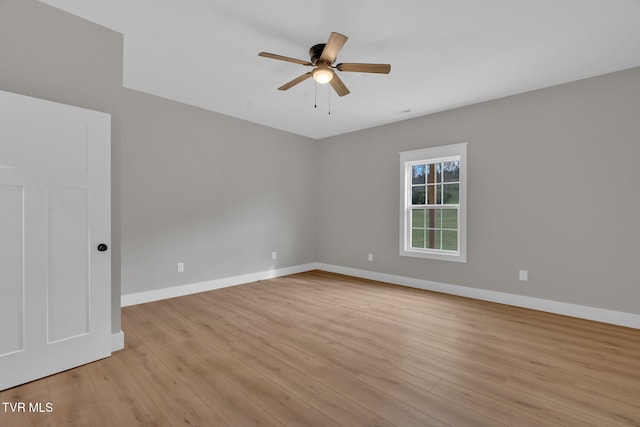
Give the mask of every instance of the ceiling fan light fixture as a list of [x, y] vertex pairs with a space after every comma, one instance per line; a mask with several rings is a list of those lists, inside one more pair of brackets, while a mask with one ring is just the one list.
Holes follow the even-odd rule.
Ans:
[[313, 78], [316, 82], [320, 84], [324, 84], [329, 83], [332, 79], [334, 75], [333, 71], [327, 66], [321, 63], [318, 67], [313, 70], [312, 74]]

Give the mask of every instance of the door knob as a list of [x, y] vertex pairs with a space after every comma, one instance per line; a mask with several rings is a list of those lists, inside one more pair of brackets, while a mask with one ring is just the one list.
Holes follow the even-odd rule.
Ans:
[[98, 251], [103, 252], [107, 250], [108, 248], [108, 246], [106, 244], [102, 243], [98, 245], [97, 248]]

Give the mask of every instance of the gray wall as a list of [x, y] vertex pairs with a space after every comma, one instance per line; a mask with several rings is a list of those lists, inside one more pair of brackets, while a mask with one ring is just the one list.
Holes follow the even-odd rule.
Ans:
[[[123, 101], [122, 204], [122, 256], [123, 294], [203, 281], [313, 262], [316, 258], [316, 223], [314, 190], [316, 179], [316, 144], [309, 139], [192, 107], [128, 90]], [[176, 273], [177, 262], [185, 262], [185, 273]], [[271, 260], [271, 251], [277, 251], [278, 260]]]
[[[633, 313], [640, 313], [637, 267], [640, 250], [640, 190], [640, 169], [636, 164], [640, 156], [640, 68], [624, 71], [327, 139], [319, 142], [319, 261], [326, 263], [434, 281], [530, 296]], [[468, 260], [466, 264], [402, 257], [398, 256], [399, 168], [399, 151], [468, 141]], [[529, 270], [529, 282], [519, 282], [519, 269]], [[369, 252], [375, 253], [374, 262], [366, 261]]]
[[120, 180], [120, 154], [122, 143], [120, 106], [122, 93], [122, 35], [91, 23], [33, 0], [0, 0], [0, 89], [25, 95], [109, 113], [112, 118], [112, 239], [111, 243], [112, 269], [112, 331], [116, 334], [120, 329]]

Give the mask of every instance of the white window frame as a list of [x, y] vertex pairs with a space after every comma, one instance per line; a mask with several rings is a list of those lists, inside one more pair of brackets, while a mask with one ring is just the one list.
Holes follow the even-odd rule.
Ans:
[[[466, 263], [467, 229], [467, 142], [457, 144], [400, 152], [400, 228], [399, 255], [404, 256]], [[412, 166], [418, 164], [434, 163], [459, 159], [459, 185], [458, 236], [458, 251], [412, 248], [411, 244]]]

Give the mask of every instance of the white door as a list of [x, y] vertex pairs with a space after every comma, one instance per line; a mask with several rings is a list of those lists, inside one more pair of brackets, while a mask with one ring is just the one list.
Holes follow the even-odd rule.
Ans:
[[110, 118], [107, 114], [0, 91], [0, 390], [4, 389], [96, 360], [110, 355], [110, 318], [111, 314], [110, 251], [97, 251], [98, 244], [110, 245]]

